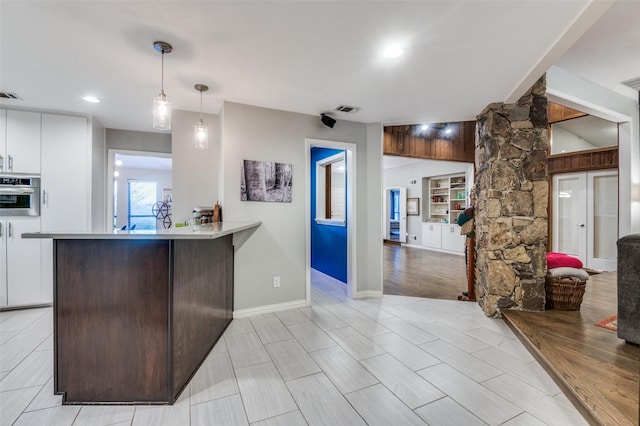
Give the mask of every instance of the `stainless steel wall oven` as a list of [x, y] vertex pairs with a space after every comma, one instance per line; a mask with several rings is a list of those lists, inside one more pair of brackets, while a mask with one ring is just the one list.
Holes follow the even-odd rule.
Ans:
[[40, 178], [28, 177], [4, 176], [0, 176], [0, 216], [40, 216]]

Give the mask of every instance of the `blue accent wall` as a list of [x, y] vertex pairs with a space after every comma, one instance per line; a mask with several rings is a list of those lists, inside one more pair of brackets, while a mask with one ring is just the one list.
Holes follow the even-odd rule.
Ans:
[[[311, 222], [311, 267], [335, 278], [345, 283], [347, 282], [347, 228], [335, 226], [318, 224], [315, 222], [316, 206], [316, 162], [345, 151], [335, 149], [321, 148], [311, 148], [311, 216], [309, 219]], [[346, 174], [351, 173], [347, 169]]]

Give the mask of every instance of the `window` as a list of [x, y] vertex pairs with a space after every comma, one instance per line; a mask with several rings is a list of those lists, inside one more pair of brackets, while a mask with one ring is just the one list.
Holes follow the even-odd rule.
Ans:
[[128, 220], [127, 225], [128, 229], [145, 230], [156, 230], [156, 225], [157, 221], [155, 216], [152, 212], [152, 208], [157, 199], [156, 182], [136, 180], [128, 180]]
[[345, 151], [319, 161], [316, 164], [316, 223], [337, 226], [346, 226], [346, 173], [347, 175], [345, 156]]

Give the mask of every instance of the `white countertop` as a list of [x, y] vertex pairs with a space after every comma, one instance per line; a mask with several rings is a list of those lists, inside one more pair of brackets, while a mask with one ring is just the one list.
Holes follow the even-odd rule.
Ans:
[[261, 225], [261, 221], [253, 222], [221, 222], [195, 226], [173, 227], [169, 229], [153, 230], [137, 230], [129, 231], [115, 230], [112, 232], [46, 232], [26, 233], [22, 234], [22, 238], [83, 239], [107, 239], [144, 240], [148, 239], [159, 240], [198, 239], [214, 239], [238, 232], [255, 228]]

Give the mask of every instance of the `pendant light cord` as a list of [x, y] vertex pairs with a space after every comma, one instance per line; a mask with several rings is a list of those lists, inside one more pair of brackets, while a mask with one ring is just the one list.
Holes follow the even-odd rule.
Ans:
[[163, 47], [162, 51], [161, 60], [161, 92], [164, 96], [163, 84], [164, 74], [164, 57], [165, 51]]
[[203, 91], [201, 89], [200, 91], [200, 120], [202, 123], [202, 95]]

